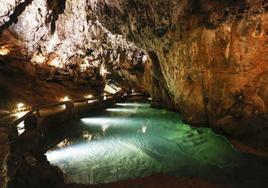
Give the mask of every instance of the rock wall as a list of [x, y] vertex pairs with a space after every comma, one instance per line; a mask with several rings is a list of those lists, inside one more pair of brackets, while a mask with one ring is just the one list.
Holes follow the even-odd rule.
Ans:
[[[114, 35], [109, 31], [96, 19], [95, 12], [97, 7], [95, 1], [47, 0], [26, 0], [24, 1], [14, 1], [6, 2], [0, 5], [0, 28], [1, 32], [0, 41], [0, 61], [1, 59], [0, 71], [0, 93], [3, 99], [0, 103], [3, 107], [9, 106], [16, 101], [22, 101], [31, 104], [37, 104], [55, 101], [59, 98], [68, 95], [74, 98], [79, 98], [89, 93], [102, 94], [105, 84], [112, 84], [127, 90], [134, 88], [138, 90], [147, 90], [144, 86], [143, 79], [144, 70], [147, 59], [143, 51], [120, 35]], [[36, 96], [38, 89], [42, 94]]]
[[114, 5], [109, 1], [99, 1], [99, 7], [103, 7], [99, 13], [99, 20], [110, 30], [124, 34], [132, 41], [155, 54], [152, 63], [157, 65], [159, 60], [160, 67], [163, 77], [160, 76], [157, 83], [152, 90], [154, 103], [174, 108], [181, 112], [185, 120], [195, 125], [209, 125], [217, 130], [222, 130], [226, 133], [237, 136], [258, 133], [265, 137], [263, 132], [267, 133], [268, 95], [268, 72], [267, 56], [268, 48], [267, 44], [268, 38], [268, 2], [264, 0], [249, 1], [245, 0], [230, 1], [206, 0], [193, 1], [189, 0], [147, 1], [136, 0], [132, 1], [119, 1]]
[[[145, 88], [151, 85], [151, 92], [154, 106], [165, 107], [179, 111], [185, 120], [194, 125], [205, 125], [235, 136], [260, 133], [264, 135], [267, 131], [268, 83], [267, 45], [268, 37], [268, 2], [264, 0], [238, 0], [234, 1], [206, 0], [156, 0], [152, 1], [136, 0], [94, 0], [89, 1], [53, 0], [35, 0], [31, 1], [15, 1], [21, 8], [15, 8], [6, 4], [9, 11], [5, 11], [1, 19], [9, 28], [22, 42], [27, 52], [31, 54], [31, 63], [39, 66], [45, 64], [55, 66], [61, 69], [60, 73], [53, 74], [49, 80], [60, 80], [72, 78], [77, 81], [100, 84], [95, 69], [104, 69], [105, 74], [111, 70], [110, 76], [115, 80], [119, 79], [123, 86], [134, 85]], [[146, 57], [134, 44], [126, 41], [122, 35], [140, 47], [146, 50], [152, 62], [145, 65]], [[71, 66], [78, 66], [86, 69], [85, 75], [72, 70]], [[88, 82], [84, 80], [92, 80]]]

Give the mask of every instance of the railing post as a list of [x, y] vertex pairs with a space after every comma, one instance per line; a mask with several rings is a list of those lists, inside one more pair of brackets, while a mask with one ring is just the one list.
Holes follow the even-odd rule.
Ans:
[[75, 115], [75, 107], [73, 102], [69, 101], [67, 102], [65, 102], [64, 105], [66, 106], [66, 110], [70, 111], [72, 115]]
[[40, 109], [37, 109], [36, 111], [37, 117], [41, 118], [39, 117], [41, 117], [40, 113]]

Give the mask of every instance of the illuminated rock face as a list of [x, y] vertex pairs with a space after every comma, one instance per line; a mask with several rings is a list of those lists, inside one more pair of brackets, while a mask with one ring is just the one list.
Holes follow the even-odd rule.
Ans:
[[227, 133], [233, 135], [253, 134], [258, 133], [265, 135], [264, 131], [267, 126], [268, 100], [268, 71], [267, 56], [268, 48], [267, 44], [268, 38], [268, 5], [266, 1], [226, 1], [205, 0], [195, 1], [184, 0], [148, 1], [134, 0], [136, 1], [117, 1], [117, 5], [103, 5], [103, 10], [100, 14], [100, 21], [108, 28], [119, 33], [124, 33], [127, 37], [148, 50], [155, 68], [154, 84], [152, 90], [154, 104], [158, 106], [166, 106], [179, 110], [187, 121], [197, 125], [202, 124], [209, 125], [215, 129], [223, 130]]
[[10, 21], [10, 14], [11, 16], [14, 12], [17, 5], [25, 1], [23, 0], [11, 0], [9, 1], [2, 1], [0, 7], [0, 24], [1, 26]]
[[[0, 5], [1, 10], [0, 14], [3, 18], [0, 22], [0, 29], [5, 29], [1, 36], [0, 49], [0, 55], [4, 53], [3, 57], [7, 63], [2, 69], [6, 72], [10, 72], [10, 70], [16, 68], [25, 73], [27, 80], [31, 80], [36, 78], [41, 80], [44, 90], [58, 90], [57, 87], [49, 87], [53, 84], [58, 84], [62, 91], [58, 94], [74, 95], [77, 91], [81, 90], [85, 93], [93, 91], [99, 94], [103, 91], [105, 84], [110, 82], [126, 89], [134, 88], [142, 90], [146, 89], [143, 83], [143, 77], [145, 64], [147, 60], [145, 54], [138, 48], [120, 35], [114, 35], [109, 31], [98, 21], [94, 12], [98, 9], [94, 1], [88, 1], [80, 0], [76, 1], [68, 0], [27, 0], [25, 1], [12, 1]], [[19, 57], [23, 56], [28, 57], [22, 60], [27, 63], [28, 68], [17, 66], [18, 63], [8, 57]], [[53, 98], [54, 94], [45, 92], [46, 98]], [[16, 92], [11, 90], [5, 93], [12, 93]], [[22, 88], [20, 94], [26, 90]], [[9, 45], [9, 49], [3, 48]], [[3, 82], [8, 82], [6, 78]], [[34, 103], [31, 100], [27, 102]], [[31, 79], [27, 77], [31, 75]], [[41, 87], [37, 83], [37, 87]], [[79, 95], [74, 97], [79, 98]], [[33, 95], [35, 93], [30, 91]]]
[[[163, 106], [180, 111], [186, 121], [196, 125], [202, 124], [209, 125], [216, 129], [224, 130], [228, 134], [237, 135], [262, 131], [267, 124], [268, 98], [268, 66], [267, 61], [268, 21], [267, 4], [264, 0], [250, 1], [231, 1], [201, 0], [197, 1], [185, 0], [156, 0], [152, 1], [136, 0], [105, 0], [83, 1], [60, 0], [56, 1], [34, 0], [18, 18], [17, 22], [10, 27], [24, 42], [25, 47], [32, 55], [31, 62], [39, 65], [44, 63], [64, 69], [69, 66], [77, 65], [83, 70], [88, 67], [86, 75], [93, 75], [88, 80], [99, 80], [93, 70], [100, 69], [102, 62], [107, 62], [102, 66], [109, 71], [114, 70], [110, 75], [122, 81], [127, 80], [126, 84], [132, 83], [140, 85], [144, 67], [144, 58], [139, 49], [120, 36], [114, 35], [109, 32], [125, 35], [128, 39], [147, 51], [152, 64], [147, 64], [145, 73], [147, 85], [151, 85], [151, 92], [154, 106]], [[67, 78], [82, 74], [74, 70], [75, 74], [67, 74]], [[75, 79], [82, 83], [86, 81], [79, 76]], [[8, 15], [12, 14], [13, 5], [10, 10]], [[153, 78], [149, 77], [152, 70]]]

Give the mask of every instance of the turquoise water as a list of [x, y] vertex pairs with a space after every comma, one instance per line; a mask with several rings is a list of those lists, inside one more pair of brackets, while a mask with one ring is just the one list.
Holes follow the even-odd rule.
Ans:
[[163, 110], [150, 108], [150, 105], [145, 103], [120, 103], [113, 108], [107, 109], [104, 113], [91, 117], [89, 116], [82, 119], [75, 127], [67, 138], [46, 154], [51, 163], [61, 168], [67, 176], [69, 182], [88, 184], [104, 183], [147, 176], [153, 174], [161, 172], [176, 176], [196, 176], [208, 179], [212, 181], [230, 182], [233, 185], [246, 187], [258, 186], [265, 187], [268, 183], [268, 168], [267, 161], [249, 155], [243, 154], [235, 150], [232, 146], [225, 138], [214, 133], [209, 128], [193, 128], [186, 124], [182, 123], [181, 118], [178, 114]]

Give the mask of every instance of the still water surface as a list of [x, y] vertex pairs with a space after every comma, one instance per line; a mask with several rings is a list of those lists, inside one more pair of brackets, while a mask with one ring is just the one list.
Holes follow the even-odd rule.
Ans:
[[146, 103], [119, 103], [113, 108], [108, 109], [103, 113], [93, 117], [89, 116], [82, 119], [75, 127], [67, 138], [46, 154], [51, 163], [61, 168], [67, 176], [69, 182], [88, 184], [93, 184], [110, 182], [141, 177], [161, 172], [176, 176], [196, 176], [208, 179], [214, 181], [230, 182], [237, 187], [239, 186], [248, 187], [257, 186], [263, 187], [268, 186], [268, 161], [238, 152], [233, 147], [225, 138], [214, 133], [208, 128], [193, 128], [186, 124], [182, 123], [181, 118], [178, 114], [159, 109], [150, 108], [150, 105]]

